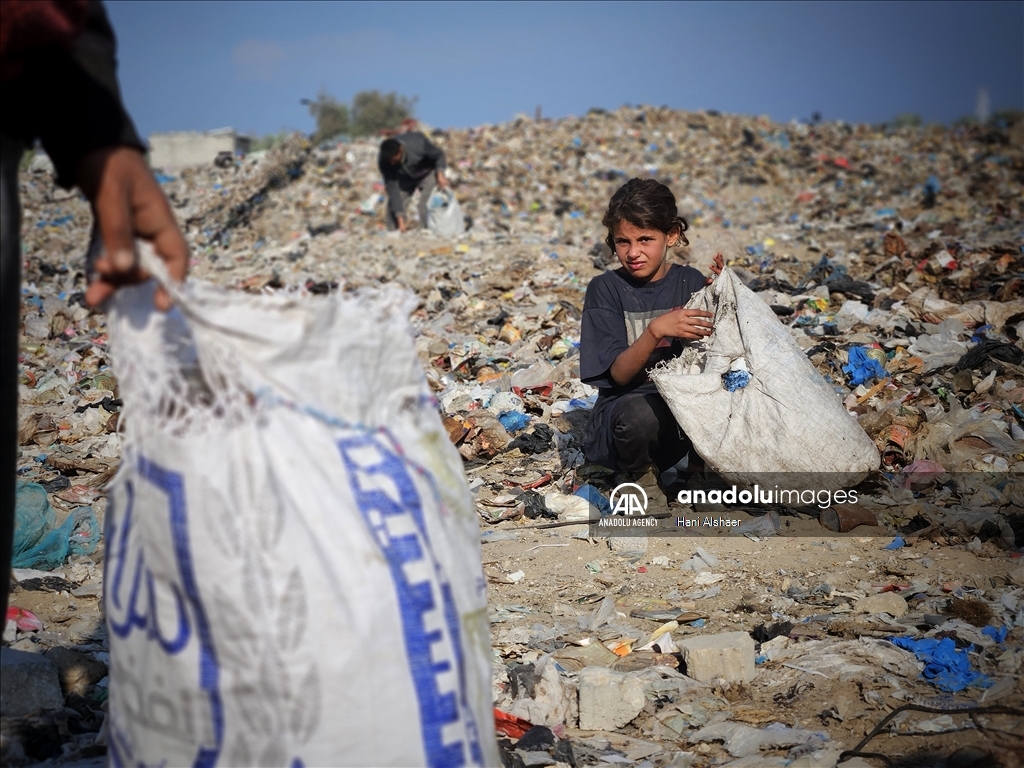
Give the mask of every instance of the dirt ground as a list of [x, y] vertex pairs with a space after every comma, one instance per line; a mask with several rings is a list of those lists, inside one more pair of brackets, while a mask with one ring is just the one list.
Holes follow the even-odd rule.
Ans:
[[[519, 538], [484, 545], [484, 562], [489, 576], [492, 610], [514, 605], [526, 608], [493, 625], [495, 644], [506, 664], [535, 659], [542, 644], [502, 641], [516, 636], [513, 627], [544, 628], [569, 625], [590, 614], [595, 604], [608, 595], [638, 634], [650, 632], [662, 622], [629, 617], [631, 611], [673, 608], [696, 612], [705, 618], [703, 627], [680, 626], [679, 637], [735, 631], [754, 632], [757, 627], [784, 619], [806, 628], [795, 645], [819, 646], [841, 637], [887, 637], [900, 632], [874, 617], [852, 613], [852, 605], [868, 584], [874, 589], [893, 583], [933, 584], [910, 605], [920, 608], [943, 601], [942, 585], [957, 582], [967, 589], [984, 591], [1007, 586], [1009, 573], [1020, 560], [994, 549], [975, 554], [960, 546], [924, 545], [886, 552], [891, 537], [863, 535], [863, 530], [822, 536], [818, 521], [806, 519], [784, 519], [785, 534], [755, 541], [744, 537], [708, 536], [651, 537], [642, 556], [613, 553], [604, 539], [573, 538], [569, 530], [518, 530]], [[894, 680], [880, 669], [870, 674], [803, 671], [770, 661], [759, 665], [753, 683], [712, 687], [730, 703], [732, 720], [758, 726], [780, 721], [792, 727], [828, 732], [833, 749], [851, 749], [893, 708], [911, 702], [943, 709], [963, 705], [966, 698], [943, 695], [929, 684], [911, 679]], [[977, 729], [968, 717], [961, 715], [950, 732], [915, 735], [883, 732], [864, 749], [900, 758], [900, 765], [941, 765], [944, 757], [965, 746], [1006, 746], [1002, 756], [1010, 766], [1019, 741]], [[701, 589], [694, 573], [681, 572], [679, 565], [693, 556], [698, 545], [719, 559], [720, 595], [688, 601], [684, 595]], [[795, 583], [831, 585], [833, 597], [794, 602], [783, 597]], [[699, 765], [712, 765], [728, 756], [720, 743], [698, 745]], [[1020, 734], [1020, 717], [989, 715], [986, 728]], [[1000, 702], [1019, 707], [1024, 701], [1024, 687], [1017, 669], [1015, 691]], [[936, 715], [910, 713], [900, 728], [912, 732], [913, 723]], [[635, 726], [620, 733], [642, 740], [650, 736]], [[849, 618], [844, 628], [824, 624], [840, 615]], [[521, 571], [526, 575], [516, 583], [508, 583], [507, 574]], [[662, 748], [692, 750], [682, 741]], [[935, 562], [929, 569], [920, 564], [926, 556]], [[501, 530], [516, 530], [515, 525], [505, 524]], [[913, 623], [913, 607], [905, 622]]]

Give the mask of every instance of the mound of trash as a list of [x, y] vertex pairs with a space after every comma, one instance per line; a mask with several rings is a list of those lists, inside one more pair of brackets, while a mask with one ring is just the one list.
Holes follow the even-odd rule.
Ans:
[[[395, 283], [416, 294], [415, 344], [450, 439], [462, 457], [481, 522], [490, 595], [498, 727], [510, 765], [629, 763], [648, 765], [833, 765], [896, 706], [931, 707], [925, 721], [901, 714], [888, 725], [889, 752], [913, 753], [924, 733], [949, 753], [969, 743], [997, 758], [1004, 742], [983, 734], [1020, 732], [1024, 635], [1024, 295], [1024, 122], [952, 129], [792, 123], [736, 115], [626, 107], [556, 120], [520, 120], [462, 130], [424, 130], [447, 154], [452, 187], [465, 216], [466, 232], [447, 240], [420, 228], [402, 235], [386, 232], [375, 141], [333, 141], [317, 146], [296, 135], [264, 155], [158, 174], [192, 249], [191, 275], [235, 290], [322, 293]], [[745, 286], [760, 296], [880, 454], [880, 462], [852, 508], [780, 503], [764, 514], [739, 509], [740, 533], [732, 538], [595, 538], [586, 526], [593, 508], [609, 512], [609, 491], [620, 479], [585, 462], [581, 441], [597, 392], [579, 380], [580, 316], [588, 281], [616, 263], [599, 222], [614, 190], [634, 176], [658, 178], [676, 193], [691, 243], [670, 257], [705, 272], [718, 251]], [[17, 572], [5, 638], [15, 650], [47, 651], [66, 684], [55, 694], [81, 715], [70, 733], [51, 728], [66, 757], [102, 755], [107, 642], [99, 607], [104, 547], [76, 548], [68, 536], [102, 530], [106, 487], [120, 459], [118, 385], [110, 369], [105, 315], [84, 307], [85, 264], [93, 220], [82, 195], [58, 189], [44, 163], [35, 163], [21, 175], [24, 268], [19, 470], [59, 543], [55, 554]], [[99, 666], [73, 685], [56, 651], [71, 648]], [[660, 505], [665, 515], [699, 514], [703, 508]]]

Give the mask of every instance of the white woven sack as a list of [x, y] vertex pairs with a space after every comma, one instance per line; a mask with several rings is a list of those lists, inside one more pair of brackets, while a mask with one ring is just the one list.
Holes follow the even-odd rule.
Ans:
[[243, 295], [193, 281], [175, 292], [178, 309], [166, 315], [152, 310], [152, 285], [118, 291], [110, 316], [111, 349], [124, 403], [122, 463], [112, 488], [106, 523], [105, 605], [111, 650], [109, 744], [113, 765], [360, 766], [498, 765], [491, 696], [490, 643], [477, 523], [460, 462], [440, 422], [409, 335], [407, 298], [399, 291], [355, 296]]
[[[752, 474], [791, 473], [839, 474], [861, 476], [878, 467], [879, 457], [876, 447], [774, 314], [770, 307], [727, 268], [708, 286], [692, 296], [686, 307], [713, 312], [714, 333], [702, 341], [688, 344], [682, 355], [652, 370], [651, 377], [681, 427], [705, 462], [722, 476], [748, 480]], [[722, 379], [741, 359], [752, 377], [746, 386], [729, 392]]]
[[[450, 238], [457, 237], [465, 232], [465, 220], [461, 207], [451, 189], [436, 189], [432, 194], [427, 216], [429, 230], [440, 237]], [[445, 204], [434, 207], [435, 201], [439, 202], [442, 198]]]

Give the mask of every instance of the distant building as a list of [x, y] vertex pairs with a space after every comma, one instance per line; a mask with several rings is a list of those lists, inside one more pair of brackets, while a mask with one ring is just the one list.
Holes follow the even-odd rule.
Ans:
[[252, 141], [251, 137], [239, 134], [232, 128], [222, 128], [203, 132], [188, 131], [151, 134], [149, 138], [150, 149], [149, 158], [151, 166], [156, 168], [175, 169], [211, 163], [222, 153], [247, 154], [251, 146]]

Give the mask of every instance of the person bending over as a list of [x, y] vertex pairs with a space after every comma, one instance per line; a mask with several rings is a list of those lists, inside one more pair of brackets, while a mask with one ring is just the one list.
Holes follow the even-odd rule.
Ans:
[[428, 202], [436, 184], [443, 188], [449, 186], [445, 175], [446, 161], [445, 152], [429, 141], [422, 132], [410, 131], [385, 140], [381, 145], [378, 160], [379, 169], [383, 177], [388, 199], [386, 218], [387, 229], [405, 232], [408, 227], [406, 215], [406, 205], [416, 190], [420, 192], [418, 210], [421, 228], [427, 227], [427, 210]]

